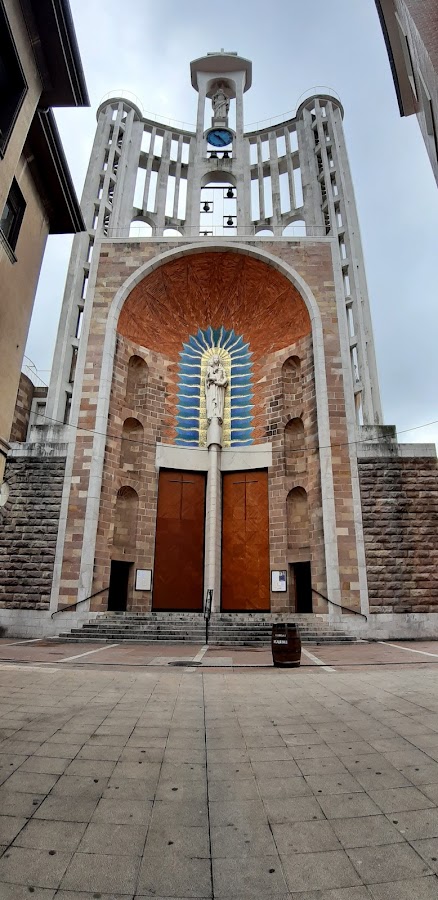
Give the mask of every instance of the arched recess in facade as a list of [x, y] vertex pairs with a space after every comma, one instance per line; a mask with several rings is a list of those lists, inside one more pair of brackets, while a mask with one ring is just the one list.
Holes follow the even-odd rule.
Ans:
[[[265, 250], [236, 243], [216, 243], [212, 240], [170, 250], [141, 266], [127, 279], [114, 296], [108, 315], [103, 351], [101, 384], [97, 406], [97, 423], [106, 423], [109, 409], [109, 388], [112, 376], [118, 324], [126, 300], [140, 283], [159, 268], [184, 257], [218, 253], [240, 258], [245, 257], [265, 264], [272, 276], [274, 271], [282, 276], [294, 288], [310, 325], [313, 348], [315, 385], [317, 402], [318, 436], [322, 488], [324, 500], [323, 507], [326, 558], [327, 586], [330, 596], [339, 602], [340, 596], [335, 508], [331, 459], [328, 404], [322, 323], [319, 308], [315, 298], [309, 287], [293, 268]], [[99, 496], [96, 486], [101, 485], [105, 445], [104, 426], [95, 433], [91, 471], [90, 475], [95, 488], [88, 500], [81, 569], [83, 574], [90, 573], [80, 592], [85, 596], [91, 592], [92, 576], [99, 506]]]

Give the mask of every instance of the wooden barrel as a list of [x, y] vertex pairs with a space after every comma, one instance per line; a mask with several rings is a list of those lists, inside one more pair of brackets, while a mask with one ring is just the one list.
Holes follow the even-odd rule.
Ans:
[[300, 666], [301, 654], [301, 642], [299, 630], [297, 624], [281, 623], [275, 623], [272, 628], [272, 653], [274, 666], [291, 667], [296, 667]]

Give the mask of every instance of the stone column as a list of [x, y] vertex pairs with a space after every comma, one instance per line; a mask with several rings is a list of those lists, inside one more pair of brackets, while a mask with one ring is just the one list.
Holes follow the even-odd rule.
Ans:
[[221, 450], [221, 426], [215, 418], [208, 427], [207, 437], [208, 453], [208, 466], [206, 500], [206, 539], [205, 562], [205, 592], [212, 588], [213, 594], [212, 612], [220, 612], [220, 565], [221, 543], [221, 468], [220, 464]]
[[227, 384], [227, 377], [218, 355], [214, 354], [210, 359], [207, 368], [205, 379], [205, 385], [207, 425], [208, 471], [207, 482], [206, 515], [205, 590], [213, 589], [212, 611], [217, 612], [220, 608], [220, 562], [221, 540], [221, 493], [220, 460], [222, 441], [222, 431], [225, 395]]

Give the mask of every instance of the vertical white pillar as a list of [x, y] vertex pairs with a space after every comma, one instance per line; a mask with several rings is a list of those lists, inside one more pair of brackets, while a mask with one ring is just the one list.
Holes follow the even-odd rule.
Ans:
[[220, 458], [221, 452], [222, 428], [217, 419], [213, 419], [209, 425], [207, 434], [208, 456], [208, 464], [206, 502], [206, 541], [205, 564], [205, 592], [212, 588], [213, 594], [212, 612], [220, 612], [220, 571], [221, 549], [221, 477]]

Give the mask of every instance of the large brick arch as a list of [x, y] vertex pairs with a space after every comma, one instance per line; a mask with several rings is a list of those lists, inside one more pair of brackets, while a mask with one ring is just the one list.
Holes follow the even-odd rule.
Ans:
[[146, 276], [133, 289], [126, 299], [120, 314], [117, 330], [123, 336], [136, 343], [166, 354], [172, 359], [177, 359], [183, 341], [200, 328], [225, 326], [239, 334], [244, 333], [255, 354], [276, 352], [311, 332], [310, 317], [303, 299], [296, 288], [284, 275], [264, 261], [236, 252], [210, 252], [206, 251], [182, 256], [165, 263]]
[[266, 385], [277, 353], [294, 345], [296, 341], [311, 334], [311, 321], [305, 302], [295, 286], [279, 271], [262, 260], [229, 250], [221, 252], [207, 251], [184, 255], [166, 262], [145, 276], [129, 293], [120, 312], [117, 329], [121, 337], [166, 359], [169, 364], [167, 379], [167, 421], [172, 424], [163, 436], [166, 441], [175, 441], [175, 415], [178, 393], [178, 366], [179, 354], [192, 335], [208, 328], [232, 330], [248, 342], [252, 366], [253, 435], [255, 442], [266, 440], [267, 416]]

